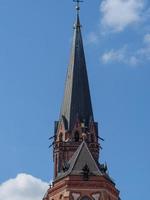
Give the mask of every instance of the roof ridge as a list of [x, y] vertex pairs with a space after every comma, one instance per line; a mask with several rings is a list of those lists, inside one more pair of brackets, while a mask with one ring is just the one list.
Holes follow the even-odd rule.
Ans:
[[91, 157], [94, 163], [96, 164], [97, 170], [101, 173], [96, 161], [95, 160], [93, 157], [93, 156], [86, 143], [85, 141], [85, 146]]

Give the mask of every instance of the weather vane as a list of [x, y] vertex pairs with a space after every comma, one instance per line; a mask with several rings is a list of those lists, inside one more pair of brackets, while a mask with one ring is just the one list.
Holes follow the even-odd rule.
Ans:
[[80, 7], [80, 3], [84, 1], [82, 0], [73, 0], [73, 2], [76, 2], [76, 7], [77, 13], [79, 13]]

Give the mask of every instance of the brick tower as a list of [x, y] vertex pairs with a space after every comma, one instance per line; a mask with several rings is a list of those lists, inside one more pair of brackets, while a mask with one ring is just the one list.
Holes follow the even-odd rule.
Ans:
[[119, 200], [119, 191], [116, 189], [115, 184], [109, 176], [107, 172], [107, 166], [99, 163], [100, 143], [98, 132], [98, 125], [94, 119], [91, 101], [88, 79], [81, 31], [81, 26], [79, 16], [79, 0], [77, 0], [77, 14], [76, 21], [74, 25], [74, 33], [71, 53], [70, 62], [68, 68], [65, 87], [64, 97], [60, 113], [59, 121], [55, 122], [55, 129], [53, 147], [54, 171], [54, 179], [43, 200], [113, 200]]

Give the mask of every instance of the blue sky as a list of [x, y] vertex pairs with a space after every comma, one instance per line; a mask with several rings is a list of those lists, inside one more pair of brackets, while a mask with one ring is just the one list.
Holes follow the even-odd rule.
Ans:
[[[0, 200], [7, 200], [14, 197], [14, 200], [32, 200], [37, 199], [36, 188], [40, 188], [42, 193], [53, 176], [52, 151], [48, 149], [49, 143], [48, 138], [53, 135], [53, 128], [54, 121], [58, 119], [63, 94], [66, 71], [69, 58], [73, 29], [72, 29], [75, 18], [74, 3], [70, 0], [63, 1], [35, 0], [0, 0], [0, 160]], [[99, 134], [105, 139], [100, 157], [101, 162], [107, 162], [109, 169], [110, 176], [114, 179], [121, 194], [122, 199], [130, 200], [131, 199], [141, 200], [149, 197], [150, 175], [149, 171], [150, 167], [149, 145], [150, 137], [150, 43], [150, 5], [149, 1], [143, 0], [95, 0], [93, 1], [85, 1], [81, 6], [81, 22], [83, 26], [82, 30], [84, 42], [91, 92], [95, 120], [99, 122]], [[24, 190], [31, 191], [36, 196], [19, 196], [22, 192], [17, 192], [16, 185], [21, 181], [31, 186], [30, 189], [25, 187]], [[9, 180], [13, 181], [13, 187], [11, 192], [6, 194], [7, 188], [12, 186]]]

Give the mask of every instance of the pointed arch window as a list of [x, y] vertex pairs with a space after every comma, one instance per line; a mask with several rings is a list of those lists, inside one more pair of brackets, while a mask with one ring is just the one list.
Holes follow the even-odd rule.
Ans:
[[79, 132], [77, 130], [74, 134], [74, 138], [75, 142], [79, 142]]
[[63, 138], [63, 134], [64, 133], [60, 132], [59, 137], [59, 141], [62, 142]]

